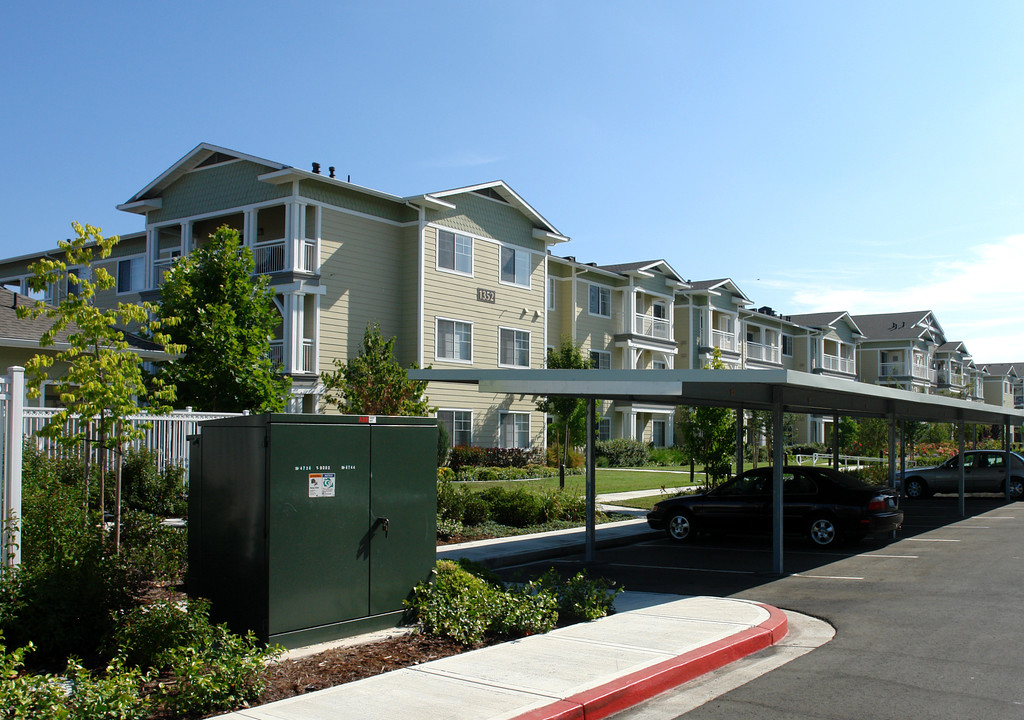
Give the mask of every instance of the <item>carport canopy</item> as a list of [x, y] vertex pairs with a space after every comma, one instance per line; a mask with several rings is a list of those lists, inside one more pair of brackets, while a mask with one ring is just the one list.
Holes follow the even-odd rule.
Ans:
[[[480, 393], [576, 397], [588, 400], [587, 487], [587, 560], [593, 559], [595, 491], [594, 487], [593, 406], [597, 400], [639, 402], [666, 405], [704, 405], [746, 410], [771, 410], [775, 415], [773, 505], [773, 569], [782, 575], [782, 470], [783, 460], [782, 413], [887, 418], [890, 422], [890, 480], [894, 466], [895, 422], [903, 420], [954, 423], [959, 425], [959, 451], [964, 452], [964, 427], [966, 423], [1009, 426], [1024, 424], [1024, 411], [938, 395], [932, 395], [790, 370], [683, 370], [443, 369], [408, 370], [409, 379], [476, 384]], [[961, 463], [960, 501], [963, 514], [963, 467]]]

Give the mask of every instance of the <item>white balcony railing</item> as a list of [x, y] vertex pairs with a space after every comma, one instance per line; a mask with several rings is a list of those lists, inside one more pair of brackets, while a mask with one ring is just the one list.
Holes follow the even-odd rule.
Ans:
[[269, 354], [272, 364], [283, 368], [284, 364], [284, 340], [270, 340], [270, 352]]
[[934, 383], [937, 378], [937, 371], [929, 366], [917, 363], [913, 363], [912, 368], [912, 374], [914, 378], [928, 380]]
[[648, 337], [663, 339], [668, 339], [671, 337], [670, 330], [670, 324], [667, 319], [657, 318], [653, 316], [637, 313], [635, 316], [634, 333]]
[[732, 333], [727, 331], [712, 330], [711, 334], [712, 346], [728, 352], [737, 352], [738, 345], [736, 336]]
[[315, 272], [318, 266], [317, 249], [316, 240], [303, 240], [302, 251], [302, 266], [297, 269], [309, 272]]
[[153, 287], [158, 288], [163, 284], [164, 278], [178, 258], [168, 258], [155, 261], [153, 265]]
[[[313, 339], [303, 338], [302, 342], [301, 353], [294, 365], [293, 373], [314, 373], [316, 370], [316, 361], [315, 348]], [[270, 358], [272, 363], [284, 370], [284, 340], [280, 339], [270, 340]]]
[[748, 360], [754, 360], [775, 363], [780, 363], [780, 350], [778, 347], [765, 345], [748, 341], [745, 343], [746, 351], [746, 356]]
[[254, 274], [262, 274], [279, 272], [285, 269], [285, 239], [256, 243], [252, 249], [254, 261]]
[[827, 371], [838, 372], [848, 374], [856, 374], [856, 369], [855, 360], [831, 355], [824, 355], [822, 362], [822, 369]]

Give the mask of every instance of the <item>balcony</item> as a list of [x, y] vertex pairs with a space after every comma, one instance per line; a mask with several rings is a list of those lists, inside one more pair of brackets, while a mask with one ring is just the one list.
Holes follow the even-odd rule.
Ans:
[[737, 339], [734, 333], [728, 331], [712, 330], [711, 335], [712, 346], [721, 350], [734, 353], [738, 353], [738, 346]]
[[825, 354], [822, 359], [822, 369], [826, 371], [842, 373], [851, 375], [856, 374], [856, 367], [855, 360], [838, 356], [830, 355]]
[[283, 271], [285, 267], [285, 239], [257, 243], [252, 248], [254, 263], [254, 274], [266, 274]]
[[954, 388], [962, 388], [966, 385], [966, 380], [963, 374], [959, 372], [951, 372], [948, 370], [940, 369], [937, 373], [938, 384]]
[[906, 364], [902, 362], [888, 362], [879, 364], [879, 378], [885, 378], [910, 377], [914, 379], [925, 380], [935, 383], [937, 374], [935, 370], [925, 365], [915, 363], [911, 366], [911, 370], [908, 374]]
[[[292, 374], [313, 374], [316, 370], [316, 358], [314, 340], [303, 337], [302, 341], [301, 356], [297, 359]], [[284, 372], [284, 340], [280, 339], [270, 340], [270, 351], [269, 356], [272, 363]]]
[[781, 356], [780, 349], [776, 346], [763, 345], [748, 340], [745, 344], [746, 350], [746, 358], [749, 360], [766, 362], [779, 364]]
[[669, 321], [665, 319], [638, 313], [635, 315], [634, 330], [635, 334], [660, 339], [667, 340], [671, 338], [671, 330]]

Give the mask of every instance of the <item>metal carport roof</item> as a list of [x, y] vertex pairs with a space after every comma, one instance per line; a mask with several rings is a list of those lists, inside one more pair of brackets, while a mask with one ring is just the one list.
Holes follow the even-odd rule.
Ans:
[[[1024, 424], [1024, 411], [942, 396], [930, 395], [789, 370], [569, 370], [554, 369], [442, 370], [408, 370], [410, 379], [477, 384], [479, 392], [539, 396], [571, 396], [595, 400], [646, 402], [669, 405], [705, 405], [747, 410], [771, 410], [780, 416], [784, 412], [847, 416], [886, 417], [892, 419], [960, 423], [960, 450], [963, 451], [964, 423], [1011, 426]], [[774, 565], [777, 573], [782, 573], [782, 422], [776, 422], [774, 495], [775, 499]], [[587, 496], [588, 510], [593, 509], [593, 453], [588, 442]], [[588, 511], [588, 558], [592, 556], [593, 516]], [[890, 430], [891, 449], [895, 432]]]

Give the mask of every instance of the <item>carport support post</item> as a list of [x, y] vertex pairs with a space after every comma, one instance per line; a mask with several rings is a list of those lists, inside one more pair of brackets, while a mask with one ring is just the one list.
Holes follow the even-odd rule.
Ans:
[[840, 462], [839, 437], [839, 427], [840, 415], [836, 414], [833, 416], [832, 431], [833, 429], [832, 447], [832, 465], [833, 469], [838, 471]]
[[783, 401], [781, 388], [775, 387], [773, 395], [773, 507], [773, 571], [779, 575], [783, 575], [783, 466], [784, 458]]
[[586, 410], [587, 414], [586, 423], [587, 440], [586, 447], [586, 486], [585, 490], [586, 504], [585, 552], [585, 559], [587, 563], [593, 562], [594, 556], [596, 518], [595, 430], [594, 417], [596, 409], [595, 404], [595, 399], [588, 397], [586, 401]]
[[965, 517], [965, 465], [964, 461], [965, 445], [965, 423], [962, 412], [958, 412], [958, 442], [959, 464], [959, 508], [961, 517]]
[[895, 487], [896, 442], [896, 418], [894, 409], [890, 406], [888, 417], [889, 422], [888, 457], [888, 487]]
[[743, 473], [744, 451], [744, 409], [741, 407], [736, 409], [735, 446], [736, 475]]
[[1004, 488], [1005, 494], [1005, 499], [1008, 503], [1011, 499], [1011, 490], [1010, 486], [1011, 478], [1011, 458], [1010, 429], [1010, 424], [1008, 420], [1004, 421], [1003, 438], [1004, 436], [1005, 459], [1005, 484]]

